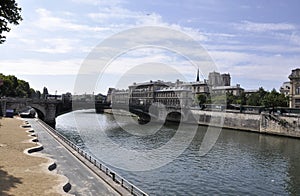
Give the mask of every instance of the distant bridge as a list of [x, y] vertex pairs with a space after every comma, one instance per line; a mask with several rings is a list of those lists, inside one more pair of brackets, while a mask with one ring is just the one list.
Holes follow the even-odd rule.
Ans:
[[112, 104], [112, 109], [122, 109], [130, 112], [138, 116], [141, 121], [146, 123], [150, 121], [150, 120], [166, 122], [164, 121], [168, 120], [166, 121], [183, 122], [193, 122], [196, 120], [195, 119], [189, 108], [184, 108], [173, 106], [169, 106], [163, 105], [165, 106], [161, 107], [158, 105], [153, 104], [153, 106], [149, 106], [131, 105], [121, 104], [115, 105], [117, 104]]
[[29, 106], [35, 109], [37, 113], [39, 118], [48, 124], [52, 126], [55, 126], [55, 118], [60, 115], [68, 112], [72, 111], [72, 102], [65, 103], [61, 100], [51, 99], [40, 99], [18, 98], [11, 98], [7, 97], [9, 98], [1, 98], [0, 101], [0, 108], [3, 116], [5, 114], [7, 109], [12, 109], [16, 112], [21, 112]]

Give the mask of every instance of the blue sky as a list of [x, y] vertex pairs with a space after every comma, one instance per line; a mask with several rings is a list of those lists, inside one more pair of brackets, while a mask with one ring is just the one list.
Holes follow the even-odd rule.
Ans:
[[[109, 37], [126, 30], [137, 27], [154, 26], [167, 27], [187, 34], [207, 50], [220, 72], [230, 72], [233, 84], [239, 83], [244, 89], [256, 89], [262, 86], [267, 89], [279, 88], [283, 82], [288, 80], [288, 76], [293, 68], [300, 67], [300, 26], [299, 13], [300, 1], [282, 0], [271, 1], [255, 0], [248, 1], [220, 0], [203, 1], [197, 0], [173, 1], [138, 1], [114, 0], [110, 1], [88, 0], [64, 0], [56, 1], [16, 0], [22, 8], [22, 15], [24, 19], [19, 26], [13, 26], [11, 31], [7, 35], [7, 41], [0, 46], [0, 72], [7, 74], [13, 74], [22, 79], [29, 81], [32, 87], [40, 91], [46, 85], [51, 94], [58, 90], [58, 93], [70, 92], [74, 93], [74, 84], [81, 65], [92, 49]], [[108, 67], [102, 78], [93, 91], [106, 93], [107, 88], [116, 85], [124, 73], [138, 65], [150, 62], [172, 64], [189, 81], [193, 81], [196, 76], [196, 68], [187, 64], [173, 54], [159, 49], [144, 48], [129, 52], [114, 60]], [[152, 73], [153, 80], [159, 79], [172, 80], [172, 75], [160, 73], [165, 73], [163, 68], [160, 72]], [[150, 79], [141, 73], [140, 77], [132, 77], [132, 80], [146, 80]]]

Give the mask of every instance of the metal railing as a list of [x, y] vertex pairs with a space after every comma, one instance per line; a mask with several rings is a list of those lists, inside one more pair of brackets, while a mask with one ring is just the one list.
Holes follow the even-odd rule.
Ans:
[[120, 185], [131, 194], [135, 196], [147, 196], [149, 195], [128, 181], [124, 178], [108, 167], [104, 164], [100, 162], [95, 158], [92, 156], [87, 152], [83, 150], [75, 144], [69, 140], [50, 126], [41, 120], [37, 120], [41, 123], [49, 130], [57, 136], [69, 146], [77, 152], [84, 158], [87, 160], [112, 179], [115, 183]]

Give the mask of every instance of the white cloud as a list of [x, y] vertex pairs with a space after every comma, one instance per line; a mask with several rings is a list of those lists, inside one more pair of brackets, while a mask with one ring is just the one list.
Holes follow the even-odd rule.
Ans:
[[270, 43], [262, 45], [253, 43], [249, 43], [248, 45], [242, 44], [233, 44], [227, 43], [227, 45], [225, 41], [225, 43], [216, 44], [208, 43], [204, 45], [210, 51], [216, 51], [214, 50], [223, 51], [235, 51], [251, 53], [255, 52], [270, 53], [281, 53], [290, 54], [299, 53], [300, 51], [300, 47], [298, 46], [293, 46], [286, 44], [281, 44], [275, 43], [277, 44], [271, 45]]
[[79, 43], [80, 41], [76, 39], [57, 38], [51, 38], [47, 39], [41, 40], [40, 44], [36, 45], [35, 47], [31, 49], [32, 51], [48, 53], [53, 54], [57, 54], [62, 53], [60, 54], [72, 52], [78, 51], [77, 52], [81, 50], [80, 47]]
[[5, 74], [26, 75], [73, 75], [77, 74], [78, 71], [81, 64], [82, 59], [72, 59], [56, 61], [55, 60], [51, 61], [47, 60], [27, 59], [20, 59], [18, 60], [4, 60], [0, 61], [1, 72]]
[[73, 2], [83, 4], [87, 4], [96, 5], [101, 1], [99, 0], [70, 0]]
[[290, 37], [290, 42], [299, 46], [300, 44], [300, 33], [298, 32], [293, 32], [291, 36]]
[[33, 24], [36, 28], [41, 29], [48, 32], [54, 32], [71, 31], [83, 34], [86, 33], [92, 33], [90, 32], [97, 33], [103, 31], [110, 30], [110, 28], [106, 27], [102, 27], [95, 25], [96, 26], [89, 25], [85, 22], [86, 23], [81, 24], [77, 21], [74, 19], [70, 19], [69, 15], [74, 15], [74, 13], [68, 12], [54, 13], [46, 9], [42, 8], [35, 9], [38, 16], [36, 21], [32, 21]]
[[99, 6], [113, 6], [121, 4], [124, 1], [118, 0], [111, 0], [107, 1], [101, 0], [70, 0], [73, 2], [80, 4], [96, 5]]
[[239, 30], [246, 31], [255, 32], [259, 32], [276, 31], [289, 31], [297, 29], [295, 28], [297, 27], [293, 24], [287, 23], [261, 23], [246, 21], [241, 22], [243, 23], [238, 24], [234, 24], [234, 27]]
[[249, 79], [259, 81], [265, 80], [274, 81], [283, 81], [287, 80], [287, 77], [291, 70], [296, 65], [300, 62], [300, 56], [295, 56], [289, 57], [281, 54], [279, 55], [277, 54], [266, 56], [255, 54], [236, 52], [228, 52], [212, 51], [211, 54], [218, 66], [222, 72], [227, 72], [232, 73], [233, 77], [237, 77], [245, 79]]
[[45, 9], [41, 8], [40, 8], [36, 10], [36, 11], [39, 16], [37, 17], [39, 18], [36, 22], [35, 20], [34, 26], [49, 31], [54, 31], [61, 30], [66, 29], [64, 30], [82, 31], [87, 29], [87, 26], [85, 25], [81, 25], [74, 23], [71, 22], [71, 21], [58, 17], [53, 16], [51, 12]]
[[170, 24], [163, 21], [162, 16], [156, 13], [151, 13], [131, 11], [117, 6], [115, 7], [109, 7], [101, 9], [101, 13], [91, 13], [87, 15], [101, 26], [108, 26], [112, 29], [117, 29], [118, 31], [136, 27], [147, 26], [157, 26], [168, 27], [185, 33], [192, 37], [198, 41], [203, 41], [207, 40], [207, 36], [202, 33], [197, 29], [187, 27], [183, 27], [179, 25], [174, 24]]
[[114, 24], [114, 28], [120, 26], [128, 28], [136, 26], [147, 26], [158, 25], [156, 26], [168, 25], [162, 21], [162, 17], [159, 14], [155, 13], [151, 13], [132, 11], [129, 10], [118, 6], [113, 6], [115, 7], [108, 7], [102, 8], [100, 12], [94, 13], [89, 13], [88, 16], [90, 18], [100, 25], [107, 25], [111, 27], [113, 27], [111, 24]]

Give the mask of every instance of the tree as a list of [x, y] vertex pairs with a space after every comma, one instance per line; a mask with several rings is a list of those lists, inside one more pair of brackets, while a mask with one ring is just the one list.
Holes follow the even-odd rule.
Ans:
[[262, 101], [263, 105], [266, 107], [270, 107], [275, 108], [273, 107], [277, 106], [276, 100], [277, 98], [277, 93], [275, 89], [274, 89], [270, 92], [266, 93]]
[[227, 98], [226, 94], [222, 94], [218, 95], [215, 95], [211, 96], [211, 100], [212, 104], [223, 104], [223, 105], [227, 104]]
[[260, 87], [258, 91], [254, 93], [247, 97], [246, 103], [247, 105], [256, 106], [262, 106], [264, 105], [263, 101], [265, 97], [265, 96], [269, 93], [262, 88], [264, 87]]
[[20, 16], [21, 9], [18, 5], [15, 0], [1, 0], [0, 3], [0, 44], [1, 44], [6, 41], [6, 36], [3, 35], [4, 32], [8, 32], [10, 31], [10, 27], [9, 29], [8, 24], [11, 24], [18, 25], [19, 23], [22, 19], [21, 14]]
[[0, 73], [0, 80], [3, 82], [1, 86], [0, 87], [0, 96], [13, 97], [17, 97], [26, 98], [31, 97], [32, 91], [28, 82], [19, 79], [13, 75], [10, 75], [6, 76]]
[[246, 103], [247, 105], [254, 106], [260, 106], [261, 98], [258, 93], [253, 93], [255, 94], [250, 94], [252, 95], [248, 96]]
[[197, 101], [198, 105], [202, 105], [206, 103], [207, 101], [207, 96], [204, 94], [198, 94], [196, 97], [196, 103]]
[[47, 96], [49, 93], [48, 94], [48, 90], [45, 86], [43, 89], [43, 93], [42, 96], [45, 100], [47, 97]]
[[289, 107], [289, 97], [288, 97], [281, 93], [279, 93], [277, 97], [277, 103], [278, 105], [276, 106], [283, 107]]
[[273, 107], [271, 108], [278, 107], [287, 107], [288, 105], [288, 99], [285, 95], [278, 92], [274, 89], [270, 92], [269, 93], [268, 91], [263, 100], [263, 105], [266, 107]]
[[242, 92], [240, 96], [237, 96], [237, 99], [235, 101], [236, 104], [245, 105], [247, 100], [246, 96], [244, 92]]
[[36, 92], [36, 98], [40, 99], [41, 97], [41, 93], [38, 89]]
[[226, 99], [227, 105], [234, 104], [236, 104], [237, 98], [238, 97], [232, 94], [234, 93], [226, 93]]

